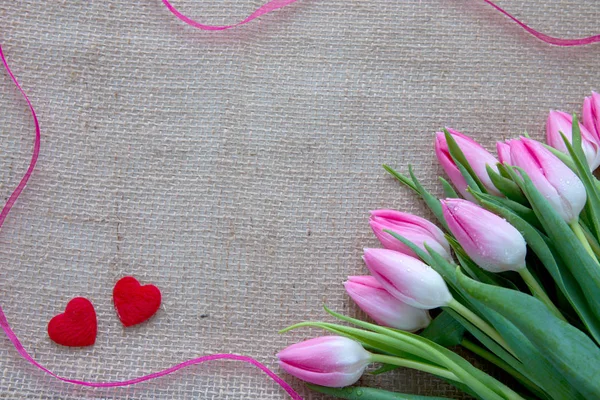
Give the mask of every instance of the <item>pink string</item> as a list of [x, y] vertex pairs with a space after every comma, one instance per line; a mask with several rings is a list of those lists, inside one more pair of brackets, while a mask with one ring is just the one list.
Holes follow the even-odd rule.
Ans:
[[[0, 326], [21, 356], [33, 365], [46, 373], [61, 381], [82, 386], [103, 388], [133, 385], [167, 375], [189, 366], [213, 360], [225, 359], [245, 362], [254, 365], [264, 372], [280, 386], [295, 400], [302, 400], [301, 396], [287, 383], [264, 365], [251, 357], [232, 354], [219, 354], [209, 355], [189, 360], [158, 372], [128, 380], [111, 382], [90, 382], [62, 377], [51, 371], [34, 360], [25, 349], [9, 324], [5, 314], [0, 305]], [[10, 77], [27, 102], [35, 124], [35, 137], [33, 154], [28, 169], [20, 182], [7, 201], [0, 213], [0, 228], [1, 228], [9, 212], [25, 187], [34, 170], [40, 151], [41, 133], [37, 115], [31, 102], [12, 72], [4, 55], [1, 44], [0, 46], [0, 57], [4, 66]]]
[[596, 35], [577, 39], [568, 39], [553, 37], [540, 32], [530, 27], [494, 3], [490, 0], [482, 0], [512, 20], [530, 34], [543, 41], [549, 44], [566, 47], [571, 46], [580, 46], [594, 43], [600, 41], [600, 35]]
[[[162, 0], [165, 6], [179, 19], [189, 25], [202, 30], [224, 30], [236, 27], [247, 23], [260, 16], [293, 3], [298, 0], [272, 0], [260, 7], [244, 20], [235, 24], [219, 26], [202, 24], [197, 22], [186, 16], [179, 11], [167, 0]], [[596, 35], [588, 37], [576, 39], [566, 39], [549, 36], [530, 27], [500, 7], [490, 0], [482, 0], [512, 20], [530, 34], [547, 43], [558, 46], [580, 46], [594, 43], [600, 41], [600, 35]]]
[[171, 13], [173, 13], [178, 18], [189, 25], [202, 30], [209, 30], [214, 31], [230, 29], [247, 23], [261, 16], [270, 12], [284, 7], [297, 1], [298, 0], [272, 0], [260, 7], [245, 19], [235, 24], [231, 25], [215, 26], [217, 25], [207, 25], [199, 23], [186, 16], [180, 12], [167, 0], [161, 0]]

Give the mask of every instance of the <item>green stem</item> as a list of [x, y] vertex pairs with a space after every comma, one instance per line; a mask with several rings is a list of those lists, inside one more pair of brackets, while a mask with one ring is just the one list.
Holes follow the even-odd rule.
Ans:
[[420, 362], [397, 357], [378, 354], [371, 354], [371, 361], [414, 369], [429, 373], [441, 377], [461, 383], [463, 383], [463, 381], [450, 371], [444, 368], [438, 367]]
[[573, 220], [569, 225], [574, 233], [582, 244], [586, 250], [596, 262], [597, 263], [599, 262], [598, 261], [587, 239], [583, 230], [580, 225], [578, 220]]
[[[394, 365], [423, 371], [446, 379], [465, 384], [459, 377], [449, 370], [415, 361], [392, 356], [377, 354], [371, 354], [371, 361]], [[467, 385], [477, 392], [481, 394], [483, 399], [492, 398], [499, 399], [503, 397], [489, 387], [474, 378]], [[498, 389], [502, 391], [505, 396], [504, 398], [512, 400], [524, 400], [523, 398], [509, 388], [501, 384]]]
[[510, 348], [506, 342], [495, 329], [480, 317], [474, 313], [466, 307], [454, 299], [453, 299], [447, 304], [450, 308], [457, 312], [472, 323], [483, 332], [503, 347], [510, 353], [517, 358], [514, 352]]
[[525, 282], [529, 288], [533, 296], [544, 303], [548, 308], [551, 312], [564, 321], [567, 322], [565, 318], [547, 295], [542, 287], [531, 273], [527, 267], [525, 267], [518, 271], [518, 272]]
[[585, 236], [589, 244], [596, 256], [596, 257], [600, 259], [600, 246], [595, 238], [591, 232], [585, 226], [581, 226]]
[[539, 392], [539, 387], [525, 376], [497, 356], [467, 339], [463, 339], [461, 342], [462, 346], [477, 355], [497, 366], [501, 368], [534, 393]]

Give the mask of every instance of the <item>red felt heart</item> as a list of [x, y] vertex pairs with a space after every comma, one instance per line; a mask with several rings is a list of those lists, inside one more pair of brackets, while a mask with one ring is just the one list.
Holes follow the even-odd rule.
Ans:
[[148, 284], [143, 286], [134, 278], [129, 276], [121, 279], [116, 283], [113, 292], [113, 300], [118, 316], [122, 323], [126, 327], [138, 324], [147, 320], [155, 314], [159, 308], [161, 303], [161, 292], [156, 286]]
[[94, 345], [97, 332], [97, 322], [95, 310], [91, 302], [87, 298], [78, 297], [71, 300], [67, 305], [64, 313], [58, 315], [52, 318], [48, 325], [48, 334], [51, 340], [61, 345], [73, 347], [80, 347]]

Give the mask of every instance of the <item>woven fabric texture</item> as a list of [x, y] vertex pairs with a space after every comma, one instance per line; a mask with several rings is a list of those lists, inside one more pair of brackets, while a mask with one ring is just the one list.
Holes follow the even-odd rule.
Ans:
[[[238, 29], [215, 33], [194, 30], [173, 17], [159, 0], [52, 1], [0, 0], [0, 40], [11, 66], [39, 112], [43, 137], [41, 158], [34, 176], [0, 232], [0, 303], [24, 345], [39, 362], [64, 376], [89, 380], [121, 380], [152, 372], [206, 353], [229, 352], [251, 355], [280, 373], [274, 354], [284, 346], [322, 333], [306, 329], [279, 336], [277, 330], [304, 319], [328, 319], [321, 306], [361, 316], [340, 285], [347, 275], [367, 273], [360, 258], [363, 247], [378, 246], [367, 223], [369, 209], [396, 208], [429, 216], [416, 197], [385, 174], [380, 165], [387, 162], [405, 172], [411, 163], [426, 186], [438, 193], [437, 176], [441, 174], [433, 153], [433, 133], [446, 124], [469, 134], [492, 150], [494, 141], [527, 132], [541, 139], [548, 108], [579, 112], [583, 96], [600, 87], [600, 46], [556, 48], [537, 41], [481, 1], [422, 0], [323, 1], [303, 0]], [[14, 399], [286, 399], [286, 394], [253, 366], [224, 361], [195, 366], [168, 377], [127, 388], [87, 389], [60, 383], [23, 362], [4, 335], [0, 339], [0, 398]], [[31, 153], [34, 127], [26, 105], [4, 72], [0, 76], [0, 197], [6, 199], [24, 172]], [[596, 0], [518, 1], [501, 0], [497, 3], [543, 32], [573, 38], [596, 33], [600, 13]], [[97, 343], [91, 348], [71, 349], [54, 345], [46, 335], [46, 323], [75, 296], [85, 296], [95, 304], [99, 323]], [[164, 303], [155, 317], [142, 325], [123, 329], [112, 306], [111, 293], [115, 282], [126, 274], [160, 287]], [[261, 4], [262, 0], [173, 0], [173, 4], [189, 16], [212, 25], [239, 21]], [[364, 377], [362, 383], [413, 393], [465, 398], [450, 386], [425, 374], [403, 370], [379, 377]], [[306, 399], [325, 399], [307, 391], [298, 380], [285, 376]]]

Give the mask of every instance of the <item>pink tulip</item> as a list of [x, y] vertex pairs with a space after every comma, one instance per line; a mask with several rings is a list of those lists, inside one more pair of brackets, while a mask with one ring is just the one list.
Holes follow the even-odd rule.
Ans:
[[[496, 188], [489, 177], [486, 167], [488, 164], [493, 170], [497, 171], [496, 165], [499, 161], [475, 141], [471, 138], [457, 131], [447, 128], [448, 131], [452, 136], [463, 153], [466, 159], [481, 182], [489, 193], [499, 196], [503, 195]], [[467, 192], [467, 184], [465, 180], [451, 157], [444, 133], [439, 131], [436, 135], [435, 149], [438, 160], [446, 173], [454, 185], [462, 196], [470, 200], [474, 200], [473, 196]]]
[[528, 175], [537, 189], [563, 218], [569, 223], [577, 219], [586, 202], [587, 197], [584, 185], [576, 175], [562, 162], [539, 142], [523, 137], [519, 139], [510, 140], [505, 143], [498, 143], [498, 151], [501, 162], [522, 168]]
[[[561, 132], [571, 144], [572, 142], [572, 115], [561, 111], [550, 111], [547, 122], [546, 130], [547, 136], [546, 140], [549, 145], [566, 154], [569, 154], [568, 150], [561, 135]], [[579, 124], [581, 133], [582, 143], [582, 148], [589, 166], [591, 170], [595, 170], [600, 164], [600, 141], [597, 136], [593, 135], [585, 126]]]
[[592, 96], [584, 98], [582, 117], [583, 123], [587, 130], [595, 137], [598, 142], [600, 142], [600, 94], [592, 91]]
[[370, 225], [374, 233], [385, 248], [398, 251], [416, 257], [415, 253], [407, 246], [384, 230], [388, 230], [396, 233], [404, 237], [426, 252], [425, 244], [432, 249], [447, 259], [452, 260], [450, 253], [450, 247], [441, 230], [434, 224], [420, 217], [410, 214], [392, 210], [376, 210], [371, 212]]
[[324, 336], [291, 345], [277, 354], [280, 365], [286, 372], [304, 381], [318, 385], [330, 387], [345, 387], [353, 384], [361, 377], [372, 356], [359, 343], [347, 338], [338, 336]]
[[363, 259], [371, 273], [389, 293], [398, 299], [416, 308], [429, 309], [440, 307], [448, 304], [453, 299], [442, 277], [433, 269], [419, 260], [406, 254], [386, 249], [365, 249]]
[[397, 299], [393, 296], [372, 276], [350, 276], [344, 284], [346, 290], [349, 295], [365, 313], [369, 315], [376, 322], [381, 325], [412, 332], [422, 329], [429, 325], [431, 318], [426, 310], [413, 307]]
[[514, 165], [512, 164], [511, 153], [511, 148], [507, 143], [503, 142], [497, 142], [497, 151], [500, 162], [507, 165]]
[[482, 268], [488, 271], [496, 273], [512, 270], [517, 271], [525, 267], [526, 243], [520, 232], [505, 220], [473, 203], [460, 199], [447, 199], [441, 201], [444, 217], [450, 230], [472, 260]]

